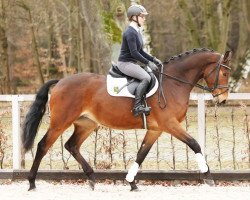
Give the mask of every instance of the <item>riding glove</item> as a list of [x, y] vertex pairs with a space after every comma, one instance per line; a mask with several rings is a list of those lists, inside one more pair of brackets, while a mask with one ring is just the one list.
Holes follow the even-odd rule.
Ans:
[[159, 58], [154, 57], [153, 60], [153, 62], [157, 65], [158, 65], [162, 64], [161, 60], [157, 59]]
[[158, 69], [158, 68], [153, 62], [149, 61], [148, 66], [152, 71], [157, 71]]

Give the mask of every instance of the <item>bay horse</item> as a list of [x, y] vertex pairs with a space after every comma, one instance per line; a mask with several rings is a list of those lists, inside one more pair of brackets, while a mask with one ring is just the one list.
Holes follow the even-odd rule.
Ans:
[[[141, 117], [135, 118], [131, 111], [133, 98], [113, 97], [108, 94], [106, 87], [106, 76], [90, 73], [77, 74], [58, 80], [51, 80], [44, 84], [39, 90], [34, 101], [27, 114], [23, 126], [22, 142], [25, 153], [31, 149], [47, 104], [49, 88], [55, 84], [51, 92], [50, 105], [50, 125], [46, 133], [38, 144], [35, 158], [28, 177], [30, 186], [29, 190], [34, 189], [37, 172], [41, 161], [49, 149], [61, 134], [69, 127], [73, 124], [74, 128], [73, 134], [65, 144], [65, 147], [80, 164], [88, 178], [90, 186], [94, 190], [95, 179], [92, 167], [88, 164], [79, 151], [81, 145], [99, 125], [116, 129], [124, 130], [131, 129], [140, 129], [144, 126]], [[188, 108], [190, 93], [195, 85], [209, 91], [215, 98], [218, 103], [224, 103], [228, 96], [228, 84], [230, 73], [230, 62], [232, 53], [228, 51], [223, 55], [204, 48], [202, 49], [195, 49], [171, 58], [168, 62], [165, 62], [158, 78], [160, 82], [160, 86], [158, 90], [166, 94], [165, 105], [164, 107], [158, 105], [158, 100], [157, 93], [147, 99], [148, 104], [152, 107], [151, 114], [147, 117], [148, 125], [148, 129], [143, 140], [135, 161], [128, 171], [126, 178], [130, 185], [132, 190], [138, 190], [134, 179], [138, 171], [140, 166], [154, 143], [163, 132], [168, 133], [186, 144], [194, 151], [199, 168], [204, 177], [204, 182], [210, 185], [214, 185], [213, 179], [200, 147], [196, 140], [191, 136], [182, 128], [180, 123], [184, 120]], [[196, 83], [203, 78], [208, 86], [202, 86]]]

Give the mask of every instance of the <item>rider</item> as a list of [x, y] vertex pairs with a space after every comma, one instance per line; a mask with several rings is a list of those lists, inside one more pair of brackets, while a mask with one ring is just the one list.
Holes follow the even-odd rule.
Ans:
[[128, 8], [127, 14], [130, 24], [126, 30], [123, 34], [123, 39], [120, 54], [118, 60], [118, 67], [120, 71], [129, 76], [140, 80], [140, 83], [136, 89], [135, 94], [135, 101], [134, 106], [132, 111], [135, 117], [143, 113], [149, 113], [151, 107], [144, 107], [142, 103], [143, 97], [146, 92], [148, 87], [151, 80], [150, 75], [139, 65], [148, 66], [154, 71], [158, 69], [156, 65], [161, 64], [160, 60], [150, 55], [143, 50], [143, 43], [142, 36], [140, 32], [140, 28], [144, 25], [146, 15], [148, 15], [148, 13], [144, 7], [140, 5], [133, 5]]

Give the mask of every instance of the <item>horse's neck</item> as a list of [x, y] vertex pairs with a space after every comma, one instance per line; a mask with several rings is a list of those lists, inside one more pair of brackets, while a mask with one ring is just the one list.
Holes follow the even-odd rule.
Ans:
[[202, 77], [203, 71], [204, 73], [204, 67], [209, 63], [207, 62], [212, 62], [208, 59], [212, 56], [211, 55], [203, 53], [198, 53], [200, 54], [195, 54], [192, 56], [188, 57], [183, 60], [177, 60], [165, 66], [165, 68], [164, 72], [168, 74], [172, 75], [179, 78], [179, 79], [184, 80], [191, 83], [196, 84]]
[[[192, 90], [194, 86], [190, 85], [192, 84], [196, 84], [202, 77], [203, 69], [204, 71], [203, 67], [206, 63], [206, 60], [202, 59], [198, 57], [201, 61], [199, 62], [195, 61], [194, 63], [192, 59], [186, 59], [182, 62], [183, 61], [176, 61], [165, 66], [165, 68], [164, 73], [165, 73], [179, 79], [181, 81], [177, 81], [170, 78], [167, 78], [166, 84], [165, 85], [167, 93], [172, 96], [172, 98], [177, 100], [182, 99], [181, 101], [185, 104], [189, 99], [190, 93]], [[187, 82], [191, 83], [189, 84], [183, 83], [182, 81]]]

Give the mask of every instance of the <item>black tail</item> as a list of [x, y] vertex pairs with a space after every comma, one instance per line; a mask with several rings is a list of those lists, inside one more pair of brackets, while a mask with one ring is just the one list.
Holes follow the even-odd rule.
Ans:
[[29, 111], [26, 116], [23, 126], [22, 141], [23, 147], [25, 152], [31, 149], [39, 127], [42, 118], [46, 110], [46, 104], [48, 100], [48, 95], [49, 89], [52, 85], [56, 84], [59, 80], [50, 80], [41, 87], [38, 92], [35, 100], [31, 106]]

